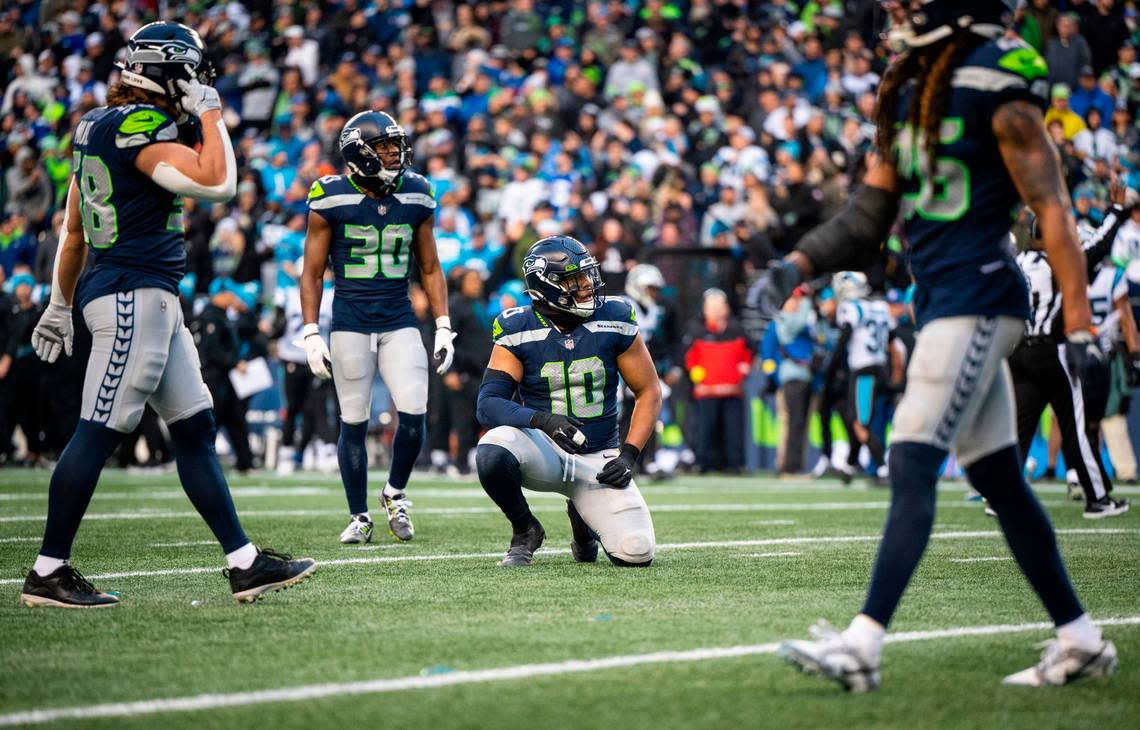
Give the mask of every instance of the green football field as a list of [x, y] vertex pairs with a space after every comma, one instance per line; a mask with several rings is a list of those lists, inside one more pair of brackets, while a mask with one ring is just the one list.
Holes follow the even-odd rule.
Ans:
[[1037, 643], [1051, 636], [1046, 615], [1012, 563], [995, 524], [952, 483], [942, 485], [934, 540], [892, 627], [895, 642], [885, 652], [883, 689], [871, 695], [846, 695], [836, 686], [795, 672], [775, 655], [775, 641], [803, 636], [817, 617], [844, 626], [860, 605], [886, 508], [887, 491], [819, 482], [748, 478], [685, 478], [644, 486], [657, 531], [658, 557], [647, 571], [574, 563], [568, 551], [569, 529], [560, 497], [529, 493], [549, 537], [531, 569], [502, 569], [494, 564], [509, 542], [509, 527], [475, 482], [451, 483], [416, 475], [409, 490], [418, 534], [414, 543], [341, 546], [336, 540], [347, 519], [338, 479], [327, 475], [233, 479], [235, 500], [254, 541], [323, 563], [308, 582], [249, 606], [234, 604], [220, 571], [225, 560], [171, 476], [134, 476], [106, 471], [75, 545], [76, 565], [102, 589], [121, 593], [122, 606], [98, 611], [26, 609], [18, 601], [19, 586], [35, 555], [46, 508], [47, 472], [0, 471], [0, 726], [39, 723], [101, 727], [754, 728], [890, 727], [1112, 728], [1140, 726], [1140, 514], [1091, 523], [1055, 484], [1039, 487], [1085, 605], [1119, 647], [1121, 670], [1111, 679], [1048, 690], [1002, 687], [1001, 678], [1038, 660]]

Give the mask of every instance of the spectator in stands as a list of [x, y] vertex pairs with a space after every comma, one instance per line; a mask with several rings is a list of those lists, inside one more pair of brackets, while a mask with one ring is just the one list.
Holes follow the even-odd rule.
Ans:
[[692, 326], [685, 358], [685, 366], [692, 383], [692, 397], [696, 408], [700, 439], [696, 453], [701, 473], [715, 471], [738, 473], [743, 467], [745, 419], [744, 411], [743, 382], [750, 371], [752, 352], [738, 324], [733, 320], [726, 294], [718, 289], [710, 289], [704, 293], [701, 320]]
[[1102, 120], [1110, 119], [1115, 105], [1113, 98], [1100, 87], [1097, 82], [1097, 76], [1092, 66], [1085, 66], [1080, 69], [1078, 77], [1078, 85], [1072, 92], [1069, 104], [1072, 111], [1087, 121], [1089, 111], [1094, 109], [1100, 112]]
[[1075, 13], [1066, 13], [1058, 17], [1055, 37], [1051, 38], [1046, 45], [1045, 56], [1050, 72], [1050, 81], [1054, 84], [1064, 84], [1071, 89], [1077, 85], [1079, 69], [1093, 64], [1092, 53], [1088, 43], [1078, 30], [1078, 19]]
[[53, 203], [54, 189], [49, 176], [37, 159], [37, 154], [29, 147], [21, 146], [14, 156], [15, 165], [5, 173], [5, 181], [8, 197], [5, 213], [9, 215], [19, 215], [24, 219], [31, 230], [36, 231], [51, 221], [45, 218]]

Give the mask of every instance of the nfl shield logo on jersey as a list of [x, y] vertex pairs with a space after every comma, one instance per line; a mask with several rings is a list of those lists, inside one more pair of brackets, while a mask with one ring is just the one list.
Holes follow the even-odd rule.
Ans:
[[564, 340], [564, 347], [568, 350], [573, 350], [575, 346], [575, 342], [571, 339], [567, 338], [569, 339]]
[[388, 209], [386, 204], [379, 204], [378, 209], [379, 215], [384, 216], [386, 215]]

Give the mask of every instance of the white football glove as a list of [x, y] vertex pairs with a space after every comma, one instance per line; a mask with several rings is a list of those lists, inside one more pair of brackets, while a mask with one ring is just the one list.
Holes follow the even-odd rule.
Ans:
[[183, 93], [181, 101], [181, 106], [186, 113], [199, 118], [207, 111], [221, 109], [221, 103], [219, 95], [215, 88], [200, 83], [196, 81], [189, 81], [179, 80], [178, 84]]
[[453, 342], [457, 335], [451, 330], [449, 317], [443, 316], [436, 319], [436, 328], [433, 352], [434, 359], [440, 363], [436, 370], [439, 375], [445, 374], [452, 365], [455, 350]]
[[304, 325], [303, 332], [304, 343], [308, 364], [313, 375], [323, 380], [328, 380], [332, 378], [331, 367], [331, 355], [328, 347], [319, 332], [319, 325], [311, 323]]
[[73, 343], [72, 308], [73, 307], [52, 303], [47, 307], [33, 331], [31, 341], [35, 354], [42, 360], [48, 363], [54, 363], [63, 351], [68, 356], [72, 355]]

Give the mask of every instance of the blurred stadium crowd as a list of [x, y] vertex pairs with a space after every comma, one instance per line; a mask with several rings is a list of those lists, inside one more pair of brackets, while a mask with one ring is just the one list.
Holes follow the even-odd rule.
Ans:
[[[6, 0], [0, 3], [0, 165], [5, 171], [0, 189], [0, 345], [0, 459], [49, 462], [75, 428], [84, 355], [81, 316], [76, 355], [46, 367], [35, 358], [28, 341], [47, 294], [71, 163], [70, 132], [84, 111], [102, 104], [125, 38], [150, 19], [173, 18], [199, 30], [208, 45], [242, 173], [236, 198], [226, 205], [185, 204], [189, 272], [182, 294], [236, 468], [331, 466], [338, 420], [330, 386], [308, 379], [303, 351], [293, 345], [297, 269], [304, 239], [307, 190], [318, 176], [340, 172], [336, 138], [347, 117], [367, 107], [392, 112], [412, 135], [415, 167], [431, 181], [439, 205], [434, 226], [440, 257], [450, 279], [458, 352], [454, 370], [432, 384], [427, 459], [434, 468], [468, 471], [467, 452], [478, 436], [472, 406], [490, 347], [490, 321], [501, 309], [527, 303], [520, 280], [521, 253], [541, 237], [565, 232], [587, 243], [601, 262], [607, 295], [629, 294], [639, 303], [642, 327], [669, 393], [653, 471], [689, 464], [708, 471], [775, 466], [789, 474], [807, 469], [808, 414], [827, 398], [834, 311], [828, 289], [805, 292], [778, 319], [780, 333], [748, 305], [767, 261], [788, 251], [803, 233], [838, 209], [866, 164], [874, 129], [869, 117], [890, 52], [882, 38], [892, 7], [877, 0], [499, 1], [401, 0], [166, 2], [151, 0]], [[1140, 39], [1136, 0], [1032, 0], [1021, 5], [1013, 29], [1049, 61], [1052, 106], [1046, 120], [1062, 155], [1080, 226], [1095, 227], [1107, 207], [1110, 180], [1140, 188], [1140, 70], [1135, 43]], [[906, 328], [906, 242], [896, 235], [868, 282]], [[123, 464], [168, 462], [162, 425], [150, 414], [120, 457]], [[821, 407], [827, 428], [812, 427], [811, 443], [829, 450], [831, 411]], [[1140, 215], [1120, 232], [1127, 245], [1140, 246]], [[430, 333], [426, 300], [413, 284], [412, 299]], [[373, 399], [383, 425], [386, 398]]]

